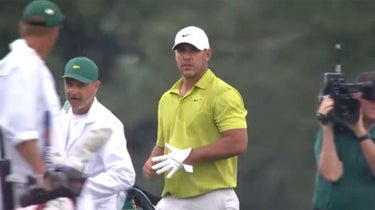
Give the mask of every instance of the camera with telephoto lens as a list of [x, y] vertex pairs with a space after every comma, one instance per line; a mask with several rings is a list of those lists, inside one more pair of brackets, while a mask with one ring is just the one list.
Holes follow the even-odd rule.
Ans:
[[328, 72], [324, 74], [324, 85], [322, 89], [319, 94], [318, 98], [319, 102], [323, 99], [323, 97], [328, 95], [330, 97], [334, 100], [334, 107], [332, 111], [328, 114], [333, 123], [348, 124], [352, 124], [357, 122], [359, 118], [359, 114], [360, 104], [358, 100], [352, 97], [353, 93], [359, 92], [362, 93], [361, 98], [369, 100], [373, 100], [375, 97], [374, 85], [374, 81], [370, 79], [368, 75], [375, 76], [375, 72], [365, 73], [361, 74], [356, 82], [352, 83], [346, 83], [341, 72]]

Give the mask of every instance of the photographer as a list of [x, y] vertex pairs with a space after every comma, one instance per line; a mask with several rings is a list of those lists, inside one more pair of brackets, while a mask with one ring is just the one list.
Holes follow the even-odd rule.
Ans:
[[[358, 100], [360, 105], [358, 121], [351, 123], [338, 123], [334, 121], [331, 115], [335, 108], [334, 99], [326, 95], [320, 103], [317, 112], [321, 129], [317, 134], [314, 151], [318, 171], [317, 171], [313, 204], [314, 202], [314, 210], [366, 210], [375, 209], [375, 146], [374, 142], [375, 134], [375, 86], [369, 87], [364, 91], [352, 94], [353, 98]], [[357, 82], [375, 81], [375, 72], [366, 72], [359, 75]], [[342, 129], [342, 125], [345, 125], [345, 129]]]

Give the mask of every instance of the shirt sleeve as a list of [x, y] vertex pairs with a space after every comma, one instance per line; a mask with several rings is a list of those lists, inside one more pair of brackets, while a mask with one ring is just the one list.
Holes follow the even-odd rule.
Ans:
[[220, 131], [223, 132], [232, 129], [243, 128], [247, 128], [247, 124], [246, 119], [247, 111], [244, 107], [244, 103], [242, 97], [239, 92], [233, 89], [228, 89], [214, 98], [213, 111], [214, 119]]
[[8, 89], [9, 91], [4, 101], [5, 105], [3, 126], [9, 135], [9, 140], [15, 145], [30, 139], [36, 139], [39, 137], [37, 127], [39, 119], [37, 113], [39, 96], [38, 91], [39, 87], [37, 71], [33, 71], [37, 66], [30, 65], [29, 69], [23, 69], [19, 67], [16, 68], [9, 77]]

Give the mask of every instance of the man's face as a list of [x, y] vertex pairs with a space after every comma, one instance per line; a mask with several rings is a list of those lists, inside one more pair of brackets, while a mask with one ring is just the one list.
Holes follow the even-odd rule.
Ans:
[[375, 99], [369, 99], [371, 100], [361, 98], [359, 99], [360, 101], [364, 118], [368, 119], [369, 120], [375, 121]]
[[99, 89], [100, 85], [100, 81], [96, 81], [91, 83], [86, 84], [74, 79], [70, 78], [66, 78], [64, 81], [64, 87], [66, 98], [69, 102], [72, 108], [74, 114], [86, 114], [90, 108], [98, 89]]
[[200, 50], [193, 46], [194, 45], [182, 43], [176, 47], [174, 51], [175, 55], [175, 59], [177, 64], [178, 69], [179, 69], [182, 76], [186, 78], [200, 78], [207, 69], [207, 64], [210, 59], [211, 55], [211, 51], [210, 49], [206, 50]]

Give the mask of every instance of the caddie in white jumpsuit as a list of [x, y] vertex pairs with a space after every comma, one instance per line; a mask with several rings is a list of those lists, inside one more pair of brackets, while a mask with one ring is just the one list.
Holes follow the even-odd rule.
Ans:
[[108, 140], [92, 159], [86, 165], [84, 171], [89, 177], [77, 202], [77, 210], [117, 210], [121, 209], [124, 203], [126, 195], [126, 190], [133, 186], [135, 181], [135, 173], [131, 159], [127, 149], [123, 125], [120, 120], [97, 100], [95, 96], [100, 86], [100, 82], [98, 79], [98, 69], [95, 63], [91, 60], [85, 57], [77, 57], [70, 60], [65, 66], [64, 81], [65, 92], [66, 98], [71, 106], [63, 117], [62, 132], [62, 139], [64, 140], [59, 143], [59, 147], [64, 149], [68, 156], [70, 151], [75, 146], [85, 132], [103, 127], [110, 128], [112, 132], [108, 136]]

